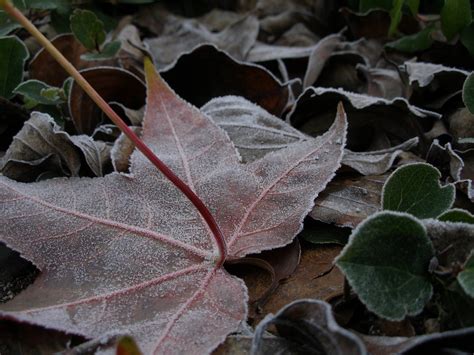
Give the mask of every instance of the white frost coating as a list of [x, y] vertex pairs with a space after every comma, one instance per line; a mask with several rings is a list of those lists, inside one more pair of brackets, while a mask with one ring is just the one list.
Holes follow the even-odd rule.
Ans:
[[429, 85], [433, 80], [436, 74], [443, 72], [451, 72], [458, 73], [467, 77], [470, 73], [456, 68], [452, 68], [441, 65], [431, 63], [417, 62], [407, 62], [404, 64], [409, 77], [409, 81], [410, 85], [417, 82], [420, 87], [425, 87]]
[[[210, 353], [247, 316], [247, 293], [243, 282], [216, 268], [212, 258], [215, 250], [213, 238], [192, 204], [139, 153], [135, 152], [132, 157], [132, 175], [112, 174], [102, 178], [55, 179], [31, 184], [18, 183], [0, 176], [0, 239], [37, 265], [43, 271], [33, 285], [9, 302], [0, 306], [0, 317], [9, 316], [47, 327], [95, 337], [110, 331], [130, 331], [145, 354], [158, 353]], [[189, 184], [210, 208], [220, 226], [229, 245], [230, 258], [277, 247], [290, 243], [302, 227], [302, 219], [312, 208], [315, 197], [332, 178], [340, 163], [344, 148], [347, 123], [344, 113], [340, 111], [332, 128], [321, 137], [293, 144], [248, 165], [241, 164], [235, 149], [226, 133], [199, 111], [177, 97], [159, 77], [152, 75], [148, 84], [148, 100], [142, 137], [149, 147]]]
[[[346, 97], [354, 108], [361, 109], [379, 105], [389, 106], [394, 105], [405, 109], [414, 115], [420, 118], [430, 117], [441, 118], [441, 115], [435, 112], [422, 109], [412, 105], [404, 98], [396, 98], [389, 100], [383, 98], [361, 94], [346, 91], [340, 88], [336, 89], [337, 88], [308, 87], [301, 96], [294, 107], [297, 107], [298, 102], [302, 97], [312, 93], [314, 95], [321, 96], [328, 93], [339, 95]], [[294, 110], [294, 108], [289, 114], [290, 118]]]
[[217, 125], [225, 130], [236, 147], [242, 156], [245, 162], [250, 162], [262, 157], [269, 152], [287, 147], [290, 144], [307, 140], [312, 138], [295, 129], [280, 119], [272, 115], [257, 105], [242, 97], [234, 96], [225, 96], [211, 100], [201, 108], [201, 111], [209, 116]]

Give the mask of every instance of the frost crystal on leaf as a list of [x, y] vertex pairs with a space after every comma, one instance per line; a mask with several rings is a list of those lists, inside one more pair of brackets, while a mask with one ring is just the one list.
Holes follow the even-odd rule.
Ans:
[[[7, 317], [92, 338], [111, 331], [131, 333], [144, 353], [209, 353], [247, 316], [247, 292], [242, 281], [214, 265], [215, 244], [206, 224], [190, 202], [139, 153], [132, 155], [131, 175], [114, 173], [102, 178], [55, 179], [25, 185], [0, 176], [0, 239], [36, 265], [42, 271], [36, 282], [11, 301], [0, 306], [0, 317]], [[142, 139], [175, 173], [187, 183], [208, 206], [218, 222], [226, 239], [230, 259], [288, 244], [301, 229], [303, 217], [313, 208], [314, 199], [332, 178], [341, 163], [346, 133], [346, 117], [341, 106], [334, 123], [327, 133], [315, 139], [296, 143], [246, 165], [241, 164], [237, 153], [227, 134], [196, 109], [179, 98], [153, 70], [147, 73], [148, 97]]]

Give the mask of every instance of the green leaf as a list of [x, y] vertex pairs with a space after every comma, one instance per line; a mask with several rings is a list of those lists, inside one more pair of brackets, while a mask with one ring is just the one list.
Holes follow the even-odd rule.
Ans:
[[24, 65], [29, 56], [28, 50], [22, 41], [15, 36], [0, 37], [0, 96], [6, 98], [10, 98], [14, 95], [13, 91], [23, 79], [24, 71]]
[[36, 80], [29, 80], [22, 83], [19, 86], [15, 88], [14, 92], [23, 96], [25, 100], [30, 102], [29, 106], [31, 107], [32, 101], [38, 104], [51, 105], [56, 105], [64, 102], [64, 99], [62, 97], [60, 88], [52, 87], [48, 85], [43, 82]]
[[400, 211], [409, 213], [419, 218], [435, 218], [450, 208], [454, 202], [455, 194], [455, 189], [453, 185], [449, 184], [442, 187], [439, 183], [439, 179], [442, 175], [436, 168], [429, 164], [421, 163], [415, 163], [398, 168], [387, 180], [383, 188], [382, 199], [382, 205], [384, 210]]
[[88, 53], [81, 55], [81, 59], [89, 61], [92, 61], [107, 60], [115, 57], [121, 47], [121, 41], [119, 40], [107, 43], [103, 48], [100, 53]]
[[388, 35], [392, 36], [396, 33], [397, 29], [402, 17], [402, 10], [404, 2], [404, 0], [394, 0], [392, 9], [390, 11], [391, 22]]
[[343, 271], [348, 281], [359, 297], [369, 310], [384, 318], [391, 320], [402, 320], [408, 315], [415, 315], [421, 312], [432, 294], [432, 286], [428, 278], [428, 269], [429, 263], [434, 254], [434, 250], [425, 228], [418, 220], [406, 213], [390, 212], [383, 211], [375, 214], [364, 221], [352, 232], [348, 243], [336, 261], [337, 266]]
[[417, 33], [412, 35], [405, 36], [395, 41], [386, 44], [386, 47], [392, 48], [402, 52], [409, 53], [413, 53], [425, 50], [431, 47], [434, 41], [432, 37], [432, 34], [434, 30], [434, 26], [430, 26]]
[[458, 274], [457, 279], [459, 283], [463, 289], [470, 297], [474, 298], [474, 253], [473, 251], [464, 266], [464, 270]]
[[103, 42], [105, 41], [106, 35], [103, 22], [91, 11], [87, 10], [76, 9], [73, 13], [70, 18], [71, 25], [71, 29], [73, 33], [76, 37], [87, 49], [91, 50], [98, 49]]
[[405, 2], [413, 16], [417, 15], [419, 8], [420, 4], [420, 0], [405, 0]]
[[474, 114], [474, 73], [471, 73], [467, 78], [463, 86], [463, 93], [462, 95], [463, 101], [465, 105], [470, 112], [470, 113]]
[[450, 40], [472, 21], [472, 17], [470, 0], [445, 0], [444, 6], [441, 12], [441, 27], [444, 34], [448, 40]]
[[463, 223], [474, 224], [474, 215], [473, 215], [467, 211], [462, 209], [452, 209], [445, 212], [438, 217], [438, 220], [445, 222], [454, 222]]
[[14, 4], [21, 9], [25, 10], [29, 9], [50, 10], [55, 10], [61, 12], [67, 11], [71, 5], [69, 0], [13, 0]]
[[4, 11], [0, 11], [0, 36], [4, 36], [8, 34], [16, 29], [20, 28], [22, 26], [17, 22], [12, 20], [9, 15], [7, 15]]
[[468, 26], [464, 28], [464, 29], [461, 33], [461, 42], [468, 50], [472, 57], [473, 55], [474, 57], [474, 21], [472, 21]]

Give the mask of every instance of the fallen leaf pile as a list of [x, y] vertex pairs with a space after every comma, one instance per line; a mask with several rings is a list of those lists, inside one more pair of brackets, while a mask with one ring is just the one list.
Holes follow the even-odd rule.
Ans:
[[[81, 5], [31, 4], [27, 14], [158, 157], [204, 201], [222, 230], [229, 251], [225, 265], [217, 267], [218, 249], [212, 233], [193, 204], [142, 155], [47, 52], [14, 23], [0, 16], [0, 119], [0, 354], [61, 352], [131, 354], [338, 353], [371, 354], [431, 352], [435, 349], [471, 352], [474, 329], [474, 185], [474, 118], [469, 93], [474, 65], [468, 31], [474, 31], [472, 19], [457, 27], [425, 0], [413, 12], [414, 2], [406, 1], [398, 14], [384, 2], [331, 0], [142, 1], [85, 2]], [[142, 63], [149, 54], [155, 65]], [[445, 0], [447, 12], [453, 0]], [[13, 64], [6, 66], [7, 53]]]

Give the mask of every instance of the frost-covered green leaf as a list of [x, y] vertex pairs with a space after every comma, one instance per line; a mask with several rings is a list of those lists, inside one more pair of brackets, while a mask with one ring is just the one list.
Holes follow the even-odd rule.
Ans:
[[434, 26], [429, 26], [421, 31], [412, 35], [405, 36], [395, 41], [390, 42], [386, 44], [387, 47], [395, 49], [404, 52], [408, 53], [412, 53], [424, 50], [430, 48], [434, 41], [432, 37], [432, 34], [434, 30]]
[[0, 36], [4, 36], [7, 35], [14, 30], [20, 28], [21, 26], [19, 23], [11, 19], [4, 11], [0, 11]]
[[15, 87], [14, 93], [22, 95], [24, 99], [30, 102], [36, 102], [37, 104], [52, 105], [56, 105], [64, 102], [64, 95], [60, 88], [52, 87], [43, 82], [36, 80], [29, 80], [22, 83], [16, 88]]
[[401, 211], [409, 213], [419, 218], [435, 218], [450, 208], [454, 202], [455, 194], [455, 187], [451, 184], [442, 187], [439, 182], [441, 174], [436, 168], [429, 164], [419, 163], [406, 165], [397, 169], [387, 180], [383, 188], [382, 201], [383, 210]]
[[463, 87], [463, 99], [464, 103], [468, 109], [473, 115], [474, 113], [474, 73], [471, 73], [466, 80]]
[[29, 56], [28, 50], [22, 41], [15, 36], [9, 36], [0, 38], [0, 96], [6, 98], [10, 98], [14, 95], [13, 91], [23, 79], [24, 71], [24, 65]]
[[473, 251], [464, 266], [464, 270], [460, 273], [459, 273], [457, 277], [458, 281], [463, 289], [469, 296], [474, 298], [474, 253]]
[[106, 35], [104, 28], [104, 23], [98, 18], [94, 12], [88, 10], [76, 9], [72, 15], [70, 19], [71, 25], [71, 29], [73, 33], [76, 37], [87, 49], [91, 50], [98, 49], [103, 42], [105, 41]]
[[98, 53], [87, 53], [81, 56], [81, 59], [85, 60], [94, 61], [103, 60], [107, 60], [115, 57], [121, 47], [121, 41], [113, 41], [104, 45], [103, 49]]
[[452, 209], [445, 212], [438, 217], [438, 220], [446, 222], [460, 222], [465, 223], [474, 224], [474, 215], [473, 215], [467, 211], [462, 209]]
[[441, 12], [441, 27], [443, 32], [446, 37], [450, 40], [465, 27], [470, 23], [472, 19], [471, 8], [470, 0], [445, 0], [444, 6]]
[[418, 220], [406, 213], [384, 211], [371, 216], [358, 226], [352, 233], [348, 243], [337, 260], [336, 264], [344, 273], [352, 287], [369, 310], [384, 318], [391, 320], [401, 320], [408, 315], [415, 315], [421, 312], [425, 305], [432, 295], [432, 286], [428, 278], [428, 265], [434, 253], [433, 247], [424, 227]]

